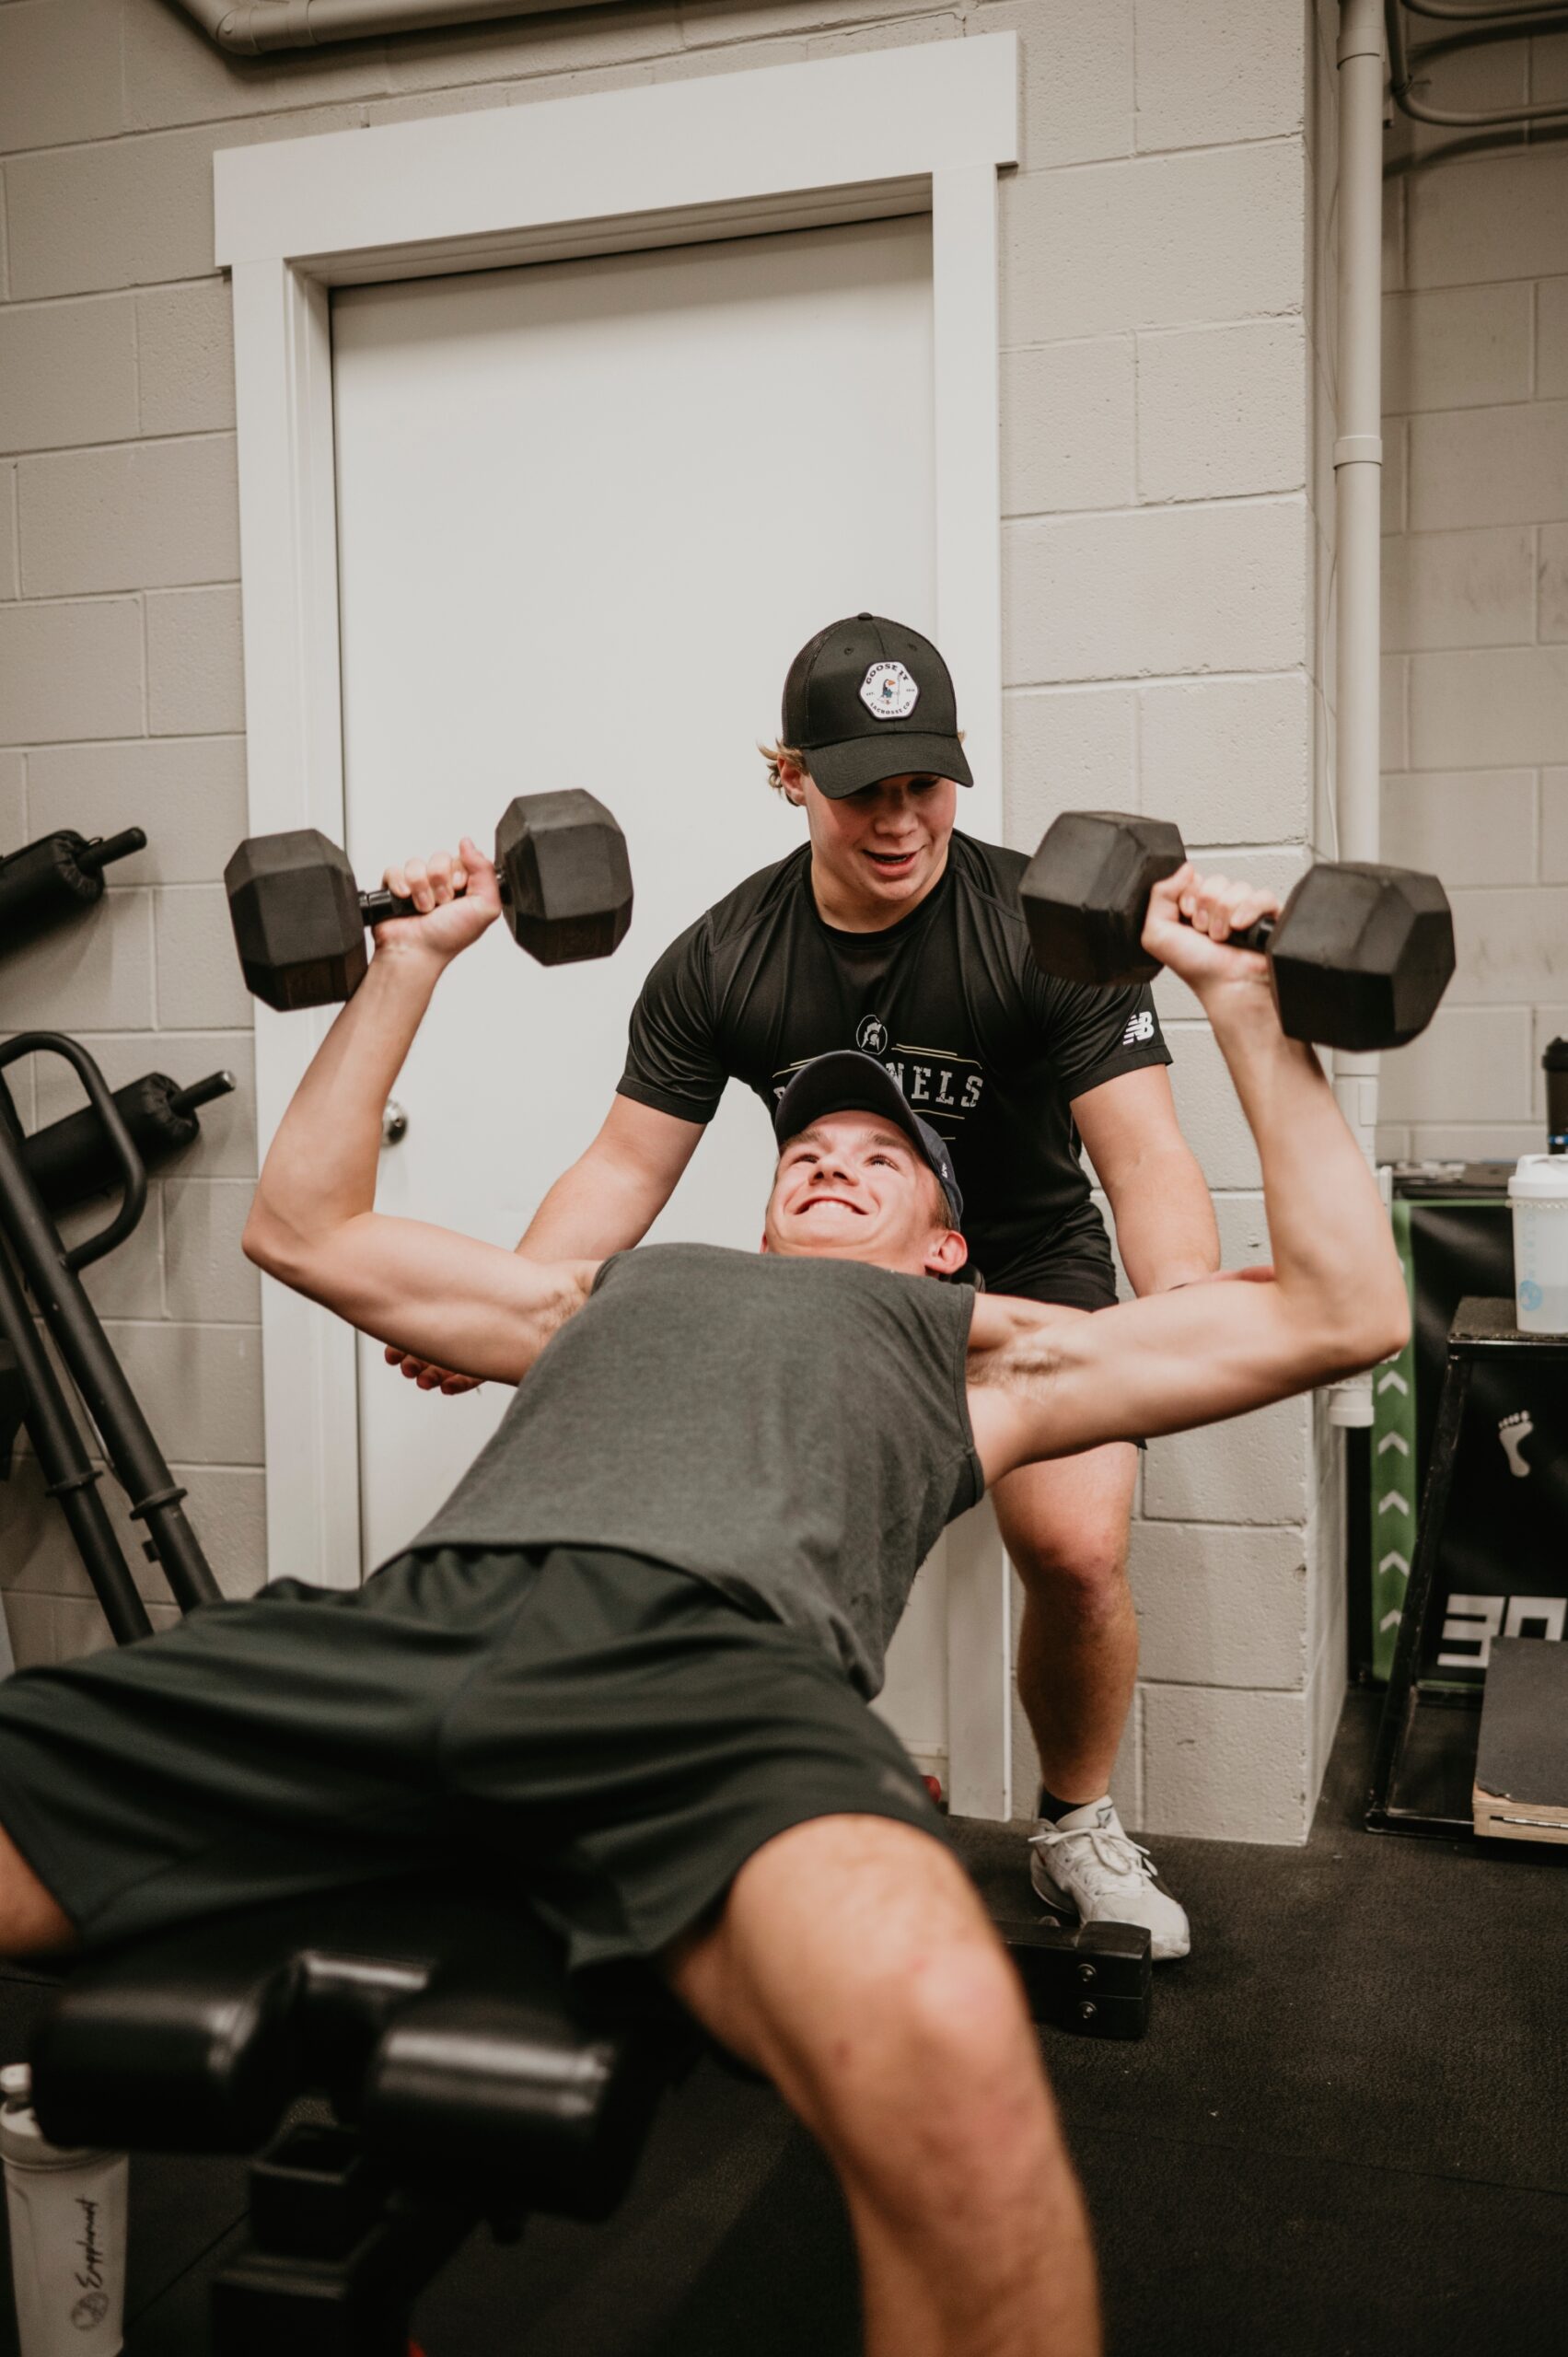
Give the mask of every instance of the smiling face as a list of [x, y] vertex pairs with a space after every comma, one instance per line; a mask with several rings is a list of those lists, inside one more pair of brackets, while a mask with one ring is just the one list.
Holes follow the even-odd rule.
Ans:
[[955, 818], [957, 788], [954, 781], [917, 772], [889, 777], [840, 800], [826, 797], [807, 774], [791, 763], [780, 763], [780, 782], [788, 798], [806, 811], [811, 839], [813, 880], [819, 904], [827, 922], [850, 930], [879, 930], [909, 913], [932, 889], [944, 873]]
[[764, 1221], [762, 1250], [789, 1257], [833, 1257], [860, 1260], [908, 1274], [948, 1275], [962, 1266], [967, 1255], [963, 1238], [950, 1225], [946, 1198], [935, 1173], [904, 1133], [878, 1116], [841, 1111], [821, 1118], [784, 1145]]

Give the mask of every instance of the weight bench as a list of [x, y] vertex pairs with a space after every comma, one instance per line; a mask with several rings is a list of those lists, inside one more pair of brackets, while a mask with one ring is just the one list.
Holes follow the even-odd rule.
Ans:
[[211, 1918], [75, 1965], [32, 2045], [33, 2100], [45, 2135], [59, 2144], [164, 2152], [250, 2154], [249, 2243], [214, 2282], [212, 2357], [407, 2357], [412, 2304], [481, 2220], [509, 2239], [536, 2210], [592, 2221], [610, 2214], [628, 2186], [662, 2091], [697, 2053], [697, 2036], [653, 1991], [643, 2006], [587, 2004], [567, 1983], [560, 1946], [525, 1907], [474, 1897], [471, 1887], [431, 1876]]
[[[588, 1997], [567, 1982], [561, 1946], [526, 1906], [476, 1896], [470, 1881], [429, 1875], [238, 1911], [134, 1942], [73, 1965], [31, 2047], [33, 2100], [44, 2134], [56, 2144], [119, 2150], [250, 2154], [249, 2243], [217, 2275], [212, 2292], [212, 2357], [407, 2357], [411, 2306], [479, 2222], [511, 2239], [534, 2211], [591, 2221], [609, 2217], [627, 2189], [661, 2095], [703, 2049], [701, 2035], [651, 1981], [603, 1979]], [[1138, 2037], [1147, 2020], [1150, 1935], [1139, 1927], [1003, 1923], [1036, 2018], [1098, 2037]]]

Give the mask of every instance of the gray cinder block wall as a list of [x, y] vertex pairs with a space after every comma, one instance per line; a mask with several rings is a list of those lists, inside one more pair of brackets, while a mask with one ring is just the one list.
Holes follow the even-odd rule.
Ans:
[[[118, 868], [99, 921], [0, 967], [0, 1020], [76, 1028], [119, 1081], [154, 1063], [187, 1079], [223, 1062], [240, 1073], [240, 1095], [206, 1113], [202, 1148], [163, 1182], [135, 1242], [93, 1275], [94, 1291], [192, 1496], [192, 1513], [234, 1593], [263, 1575], [256, 1295], [236, 1241], [255, 1166], [247, 1030], [217, 878], [244, 819], [231, 354], [226, 289], [211, 268], [211, 157], [215, 147], [877, 46], [1016, 29], [1025, 75], [1022, 168], [1002, 188], [1008, 834], [1030, 846], [1053, 810], [1074, 802], [1168, 812], [1195, 845], [1287, 882], [1319, 835], [1327, 683], [1318, 650], [1331, 519], [1331, 302], [1325, 308], [1334, 8], [1307, 0], [984, 0], [941, 10], [884, 0], [721, 0], [588, 12], [247, 63], [222, 57], [167, 0], [9, 0], [0, 10], [0, 139], [5, 205], [0, 366], [0, 844], [56, 826], [147, 825], [149, 852]], [[1154, 1829], [1285, 1841], [1303, 1836], [1341, 1689], [1337, 1453], [1304, 1402], [1149, 1451], [1132, 1554], [1144, 1673], [1118, 1785], [1130, 1818]], [[96, 1611], [27, 1467], [0, 1495], [0, 1570], [19, 1659], [52, 1659], [102, 1640]], [[1256, 1158], [1193, 1004], [1170, 993], [1179, 1102], [1216, 1193], [1228, 1259], [1265, 1250]], [[60, 1109], [52, 1081], [22, 1105], [29, 1120]]]
[[[1387, 219], [1385, 320], [1385, 838], [1388, 856], [1439, 869], [1454, 897], [1459, 971], [1428, 1035], [1393, 1062], [1384, 1103], [1384, 1151], [1422, 1156], [1504, 1157], [1545, 1147], [1540, 1049], [1568, 1028], [1568, 121], [1548, 133], [1456, 135], [1400, 120], [1391, 141]], [[1431, 65], [1432, 104], [1478, 111], [1568, 99], [1568, 37], [1559, 34], [1452, 51]]]

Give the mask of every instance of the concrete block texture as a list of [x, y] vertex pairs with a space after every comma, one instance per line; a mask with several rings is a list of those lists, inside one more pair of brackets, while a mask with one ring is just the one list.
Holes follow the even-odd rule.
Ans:
[[[161, 1190], [156, 1180], [149, 1184], [146, 1209], [134, 1233], [111, 1252], [81, 1271], [84, 1287], [99, 1318], [157, 1320], [165, 1315], [163, 1271], [163, 1202]], [[73, 1247], [100, 1231], [115, 1206], [116, 1196], [108, 1195], [60, 1215], [59, 1231], [67, 1247]]]
[[133, 598], [78, 602], [0, 605], [0, 730], [10, 742], [29, 743], [114, 737], [141, 734], [145, 724], [141, 603]]
[[207, 882], [216, 877], [246, 830], [245, 750], [241, 737], [154, 738], [115, 743], [35, 749], [28, 757], [28, 807], [35, 833], [68, 826], [87, 834], [111, 833], [134, 823], [143, 826], [149, 838], [147, 849], [114, 869], [115, 877], [130, 882]]
[[1456, 1004], [1441, 1006], [1427, 1030], [1407, 1047], [1389, 1052], [1383, 1058], [1379, 1113], [1388, 1122], [1442, 1121], [1481, 1122], [1518, 1120], [1528, 1117], [1531, 1097], [1530, 1016], [1527, 1006], [1474, 1006]]
[[1311, 1815], [1307, 1785], [1307, 1701], [1303, 1694], [1151, 1684], [1142, 1688], [1144, 1790], [1143, 1829], [1147, 1833], [1285, 1844], [1304, 1841]]
[[[160, 138], [122, 140], [15, 157], [5, 168], [12, 297], [17, 300], [124, 287], [204, 275], [213, 260], [212, 138], [196, 132]], [[39, 7], [52, 7], [57, 0], [35, 0]]]
[[154, 895], [158, 1021], [169, 1029], [243, 1029], [250, 1018], [250, 1003], [240, 974], [226, 900], [220, 883], [210, 885], [163, 888]]
[[157, 6], [156, 0], [126, 0], [124, 14], [124, 105], [127, 128], [145, 132], [231, 117], [252, 117], [281, 109], [299, 110], [332, 101], [378, 96], [389, 88], [385, 47], [359, 42], [295, 50], [252, 58], [224, 52], [180, 8]]
[[1291, 1528], [1272, 1529], [1143, 1520], [1132, 1525], [1129, 1574], [1140, 1625], [1140, 1673], [1144, 1681], [1214, 1687], [1289, 1689], [1302, 1685], [1307, 1674], [1307, 1574], [1302, 1531]]
[[27, 839], [26, 825], [27, 806], [24, 757], [19, 749], [0, 749], [0, 853], [16, 848]]
[[1540, 877], [1543, 883], [1568, 884], [1568, 768], [1544, 768], [1540, 776]]
[[1537, 610], [1537, 636], [1545, 643], [1568, 642], [1568, 524], [1542, 525], [1538, 534]]
[[1004, 532], [1005, 679], [1014, 685], [1200, 672], [1285, 669], [1301, 659], [1306, 617], [1307, 517], [1300, 499], [1173, 508], [1014, 523]]
[[1559, 1001], [1568, 995], [1568, 888], [1525, 887], [1450, 890], [1454, 910], [1457, 970], [1449, 994], [1452, 1004], [1525, 1007], [1536, 1002]]
[[1410, 528], [1413, 531], [1546, 522], [1568, 518], [1568, 401], [1449, 412], [1414, 417], [1411, 422]]
[[1537, 568], [1534, 534], [1527, 527], [1516, 525], [1457, 531], [1411, 532], [1385, 539], [1382, 545], [1383, 646], [1389, 651], [1517, 644], [1534, 639]]
[[1388, 294], [1383, 306], [1383, 406], [1388, 414], [1522, 401], [1531, 396], [1531, 286], [1526, 282]]
[[1051, 819], [1063, 810], [1078, 808], [1138, 809], [1137, 724], [1136, 693], [1130, 687], [1094, 688], [1013, 692], [1004, 703], [1006, 840], [1031, 853]]
[[103, 1021], [108, 1011], [125, 1028], [145, 1029], [153, 1024], [152, 951], [149, 898], [144, 891], [111, 887], [95, 907], [29, 945], [6, 959], [5, 1010], [6, 1027], [17, 1031], [39, 1028], [77, 1032]]
[[1390, 863], [1434, 871], [1453, 884], [1508, 884], [1525, 880], [1535, 872], [1536, 784], [1533, 772], [1522, 769], [1385, 776], [1382, 784], [1382, 856]]
[[1568, 275], [1540, 282], [1536, 290], [1535, 394], [1541, 399], [1568, 398]]
[[1134, 346], [1130, 336], [1038, 347], [1004, 354], [1002, 362], [1002, 455], [1003, 512], [1007, 516], [1128, 505], [1134, 497]]
[[262, 1462], [260, 1329], [250, 1325], [194, 1325], [110, 1321], [105, 1328], [137, 1396], [157, 1405], [156, 1426], [162, 1451], [170, 1461], [255, 1467]]
[[1568, 647], [1552, 645], [1416, 654], [1409, 658], [1411, 685], [1409, 758], [1388, 760], [1388, 767], [1446, 771], [1458, 767], [1522, 766], [1556, 762], [1568, 740]]
[[1197, 500], [1296, 490], [1305, 483], [1307, 440], [1304, 406], [1309, 364], [1303, 320], [1288, 317], [1215, 328], [1142, 334], [1137, 338], [1137, 460], [1139, 497], [1146, 501]]
[[1197, 1015], [1196, 1003], [1183, 984], [1167, 977], [1158, 995], [1173, 1011], [1162, 1013], [1174, 1059], [1171, 1081], [1182, 1130], [1213, 1189], [1257, 1190], [1260, 1185], [1260, 1171], [1253, 1142], [1212, 1030]]
[[22, 460], [19, 470], [23, 590], [29, 598], [235, 581], [239, 570], [238, 488], [235, 437], [217, 435], [132, 444], [106, 449], [76, 450]]
[[121, 0], [19, 0], [0, 11], [0, 152], [8, 154], [64, 143], [110, 138], [125, 127], [122, 90], [122, 30]]
[[217, 276], [186, 285], [151, 290], [134, 297], [139, 370], [141, 430], [147, 435], [171, 435], [227, 429], [235, 424], [235, 400], [232, 307], [227, 281]]
[[1307, 829], [1312, 719], [1309, 684], [1300, 671], [1272, 676], [1179, 681], [1146, 687], [1140, 693], [1143, 808], [1178, 823], [1189, 846], [1272, 843], [1304, 839]]
[[[136, 329], [134, 301], [124, 296], [70, 302], [18, 306], [0, 309], [0, 449], [25, 452], [122, 439], [138, 432]], [[40, 0], [40, 5], [57, 5], [59, 0]]]
[[1407, 187], [1406, 284], [1411, 288], [1524, 280], [1553, 275], [1562, 271], [1562, 222], [1568, 215], [1568, 154], [1557, 145], [1467, 160], [1462, 169], [1435, 170], [1411, 176]]
[[1286, 0], [1136, 0], [1137, 145], [1141, 150], [1182, 148], [1266, 139], [1298, 131], [1303, 124], [1307, 86], [1304, 11]]
[[[725, 0], [711, 10], [639, 7], [605, 8], [602, 28], [594, 14], [561, 13], [541, 19], [503, 20], [401, 36], [387, 44], [388, 85], [396, 93], [417, 93], [448, 88], [460, 84], [534, 86], [584, 74], [679, 55], [683, 35], [691, 43], [746, 43], [734, 52], [738, 64], [751, 64], [751, 44], [778, 30], [797, 35], [819, 27], [895, 14], [898, 5], [877, 6], [873, 0], [837, 0], [788, 9], [768, 1], [752, 11]], [[504, 103], [507, 95], [497, 92], [494, 103]]]
[[1285, 1525], [1306, 1521], [1312, 1471], [1307, 1401], [1294, 1398], [1225, 1424], [1150, 1441], [1144, 1470], [1144, 1513], [1146, 1519], [1178, 1522]]
[[1090, 166], [1064, 174], [1032, 172], [1002, 183], [1002, 319], [1004, 343], [1016, 345], [1125, 331], [1292, 313], [1302, 308], [1306, 188], [1299, 143], [1293, 141]]
[[978, 6], [969, 17], [970, 29], [979, 34], [1013, 29], [1020, 35], [1023, 87], [1021, 168], [1028, 171], [1129, 155], [1133, 148], [1134, 64], [1132, 0], [1002, 0], [1002, 5]]
[[17, 467], [12, 465], [0, 465], [0, 599], [16, 598], [19, 588], [19, 561], [17, 526]]
[[150, 731], [160, 736], [238, 734], [245, 723], [239, 591], [237, 586], [151, 593], [146, 599], [147, 711]]
[[260, 1322], [260, 1272], [241, 1253], [240, 1237], [255, 1190], [249, 1180], [215, 1180], [203, 1177], [172, 1176], [163, 1182], [165, 1312], [169, 1318], [192, 1322]]

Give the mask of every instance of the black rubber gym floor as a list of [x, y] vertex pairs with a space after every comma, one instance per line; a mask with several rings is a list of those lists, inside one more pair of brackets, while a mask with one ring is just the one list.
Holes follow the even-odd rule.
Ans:
[[[1311, 1841], [1302, 1850], [1163, 1840], [1156, 1855], [1195, 1920], [1193, 1956], [1157, 1972], [1151, 2034], [1140, 2044], [1098, 2043], [1048, 2031], [1044, 2048], [1090, 2201], [1101, 2258], [1111, 2357], [1562, 2357], [1568, 2338], [1568, 1853], [1481, 1853], [1460, 1844], [1365, 1836], [1358, 1824], [1376, 1704], [1352, 1694]], [[509, 2249], [476, 2236], [422, 2304], [416, 2327], [431, 2357], [850, 2357], [858, 2349], [853, 2253], [830, 2175], [770, 2092], [704, 2062], [667, 2102], [633, 2191], [612, 2223], [591, 2230], [541, 2218]], [[243, 2208], [241, 2164], [139, 2159], [134, 2165], [130, 2357], [204, 2357], [205, 2288]], [[46, 1990], [17, 1973], [0, 1981], [0, 2060], [19, 2053]], [[972, 1823], [957, 1833], [981, 1884], [1023, 1872], [1016, 1837]], [[16, 2350], [6, 2286], [0, 2357]]]

